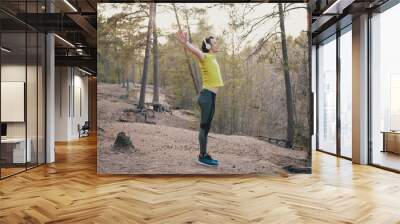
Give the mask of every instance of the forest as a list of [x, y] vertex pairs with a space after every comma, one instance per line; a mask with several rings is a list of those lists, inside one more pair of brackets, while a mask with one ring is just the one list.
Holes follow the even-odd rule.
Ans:
[[[310, 90], [311, 78], [309, 72], [310, 34], [306, 29], [294, 35], [287, 30], [287, 17], [297, 11], [308, 11], [306, 4], [279, 3], [273, 4], [263, 14], [257, 13], [268, 3], [212, 4], [196, 4], [166, 3], [161, 4], [151, 3], [120, 4], [109, 3], [98, 5], [98, 83], [118, 85], [123, 93], [120, 97], [132, 106], [131, 110], [138, 112], [152, 109], [153, 117], [166, 112], [183, 111], [198, 118], [199, 108], [196, 102], [198, 94], [202, 88], [200, 71], [197, 59], [184, 49], [177, 41], [175, 35], [179, 29], [188, 33], [190, 42], [198, 46], [206, 35], [216, 35], [221, 51], [217, 55], [225, 86], [218, 93], [216, 109], [211, 131], [218, 134], [251, 136], [287, 148], [307, 151], [307, 167], [311, 161], [310, 139], [312, 106]], [[223, 10], [226, 16], [227, 25], [223, 27], [210, 23], [207, 12], [212, 9]], [[170, 26], [167, 28], [158, 26], [163, 20], [165, 14], [169, 14]], [[304, 21], [307, 29], [307, 18], [298, 18]], [[100, 129], [104, 130], [107, 126], [99, 124]], [[189, 128], [196, 131], [196, 125]]]

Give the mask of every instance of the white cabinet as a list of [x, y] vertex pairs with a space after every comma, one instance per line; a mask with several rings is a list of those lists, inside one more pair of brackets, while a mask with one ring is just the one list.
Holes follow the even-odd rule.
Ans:
[[[8, 139], [3, 139], [1, 140], [1, 144], [6, 144], [13, 148], [13, 152], [12, 155], [13, 159], [12, 162], [15, 163], [20, 163], [31, 162], [31, 159], [32, 155], [31, 150], [32, 142], [30, 138], [27, 138], [27, 140], [25, 143], [25, 138], [6, 138]], [[26, 152], [25, 149], [25, 144], [27, 143]]]

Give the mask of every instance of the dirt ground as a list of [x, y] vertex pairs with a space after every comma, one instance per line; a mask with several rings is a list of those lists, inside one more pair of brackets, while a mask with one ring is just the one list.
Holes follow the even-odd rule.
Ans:
[[[198, 152], [198, 118], [191, 111], [175, 110], [171, 113], [156, 113], [155, 118], [150, 120], [156, 124], [137, 122], [137, 114], [127, 114], [124, 110], [134, 108], [133, 104], [137, 102], [140, 86], [135, 85], [128, 98], [126, 95], [127, 91], [119, 85], [98, 83], [98, 172], [106, 174], [283, 174], [289, 172], [284, 167], [304, 168], [308, 152], [284, 148], [247, 136], [239, 136], [210, 133], [208, 143], [208, 149], [211, 155], [220, 161], [220, 165], [216, 168], [203, 166], [196, 163]], [[125, 152], [119, 152], [111, 149], [117, 134], [122, 131], [131, 137], [135, 149]], [[152, 102], [152, 87], [148, 86], [146, 102]], [[165, 94], [161, 91], [160, 99], [162, 104], [167, 105]], [[124, 122], [119, 121], [122, 116]]]

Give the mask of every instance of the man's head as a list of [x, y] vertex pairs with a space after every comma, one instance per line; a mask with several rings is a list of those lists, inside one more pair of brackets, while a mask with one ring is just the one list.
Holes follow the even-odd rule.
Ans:
[[202, 42], [201, 49], [204, 53], [215, 53], [219, 51], [218, 45], [216, 40], [217, 39], [212, 36], [208, 36], [210, 37], [206, 37]]

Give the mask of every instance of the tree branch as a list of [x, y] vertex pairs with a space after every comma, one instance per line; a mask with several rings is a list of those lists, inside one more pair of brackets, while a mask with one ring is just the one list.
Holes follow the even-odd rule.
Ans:
[[143, 17], [148, 17], [149, 14], [145, 11], [141, 10], [136, 11], [131, 13], [120, 13], [116, 15], [111, 17], [112, 18], [109, 18], [108, 22], [111, 23], [115, 23], [120, 20], [132, 15], [134, 15], [140, 13], [144, 13], [148, 16], [140, 16]]
[[256, 27], [258, 26], [267, 19], [270, 18], [272, 18], [278, 15], [278, 13], [271, 13], [273, 14], [268, 14], [268, 15], [255, 18], [252, 20], [256, 20], [260, 18], [260, 20], [259, 20], [253, 24], [250, 28], [250, 30], [246, 33], [240, 36], [244, 39], [248, 37], [248, 35], [250, 35], [253, 30], [257, 29]]
[[285, 10], [285, 12], [287, 12], [298, 9], [303, 9], [307, 10], [307, 7], [303, 7], [300, 6], [291, 8]]
[[273, 37], [279, 34], [281, 34], [281, 32], [273, 32], [275, 33], [270, 33], [265, 37], [261, 39], [257, 45], [255, 50], [248, 56], [246, 60], [247, 60], [251, 57], [252, 57], [260, 51], [266, 42], [267, 42]]

